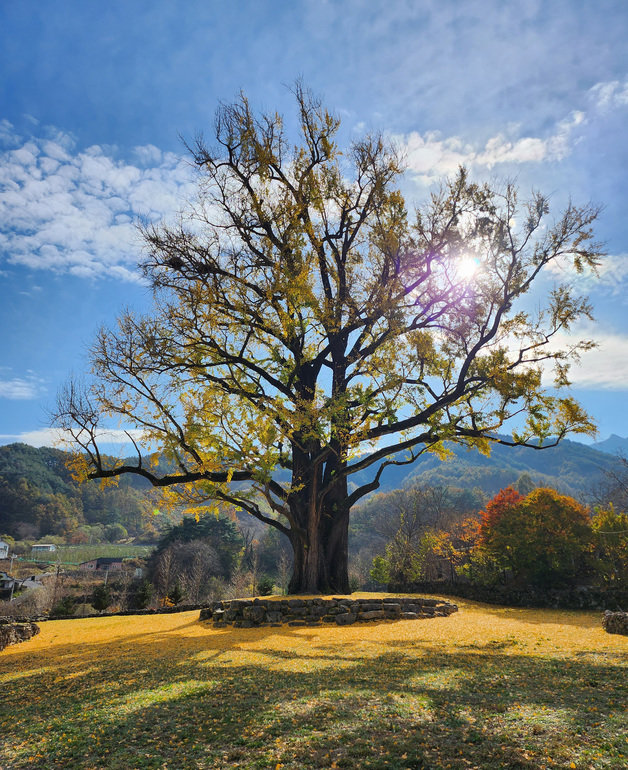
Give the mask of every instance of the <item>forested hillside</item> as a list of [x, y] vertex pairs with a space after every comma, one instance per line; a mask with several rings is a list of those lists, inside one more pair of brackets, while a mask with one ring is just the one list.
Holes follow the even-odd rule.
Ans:
[[484, 456], [476, 449], [468, 449], [452, 444], [447, 446], [453, 453], [447, 461], [441, 461], [436, 455], [428, 453], [421, 456], [411, 465], [392, 466], [384, 470], [380, 492], [411, 486], [439, 485], [479, 490], [490, 497], [502, 488], [516, 484], [522, 474], [529, 475], [534, 485], [550, 487], [578, 498], [586, 497], [590, 490], [595, 487], [606, 473], [618, 470], [621, 464], [614, 453], [599, 450], [574, 441], [564, 440], [557, 446], [540, 450], [524, 447], [510, 447], [494, 444], [489, 457]]
[[[58, 536], [69, 542], [89, 542], [94, 533], [103, 536], [102, 528], [107, 528], [111, 539], [119, 539], [125, 534], [154, 540], [160, 526], [167, 523], [152, 514], [155, 506], [151, 489], [143, 478], [128, 475], [121, 478], [118, 486], [102, 489], [97, 481], [77, 485], [66, 466], [67, 453], [57, 449], [32, 447], [24, 444], [0, 446], [0, 532], [19, 539]], [[489, 458], [474, 450], [452, 447], [453, 455], [446, 462], [429, 453], [410, 465], [392, 466], [383, 473], [379, 494], [411, 486], [428, 487], [438, 486], [458, 489], [456, 507], [474, 507], [507, 485], [516, 485], [522, 477], [534, 486], [547, 486], [583, 500], [606, 474], [618, 469], [619, 461], [614, 455], [566, 439], [557, 447], [540, 451], [527, 448], [511, 448], [495, 445]], [[371, 496], [354, 516], [359, 531], [367, 520], [369, 529], [386, 499]]]
[[90, 527], [110, 528], [111, 535], [121, 537], [126, 533], [131, 536], [154, 534], [155, 530], [146, 484], [125, 477], [117, 487], [102, 489], [98, 483], [76, 484], [66, 466], [67, 453], [53, 448], [35, 448], [25, 444], [12, 444], [0, 447], [0, 532], [21, 539], [34, 539], [49, 535], [58, 536], [73, 542], [90, 542]]

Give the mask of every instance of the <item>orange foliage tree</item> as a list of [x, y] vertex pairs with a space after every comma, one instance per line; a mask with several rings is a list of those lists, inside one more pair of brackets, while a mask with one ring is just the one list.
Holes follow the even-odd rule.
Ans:
[[590, 551], [592, 536], [589, 514], [586, 508], [570, 497], [562, 495], [551, 489], [537, 488], [523, 499], [512, 487], [501, 491], [490, 502], [482, 513], [481, 534], [481, 545], [496, 561], [501, 567], [510, 569], [517, 581], [545, 587], [566, 582], [574, 578], [583, 567], [585, 554]]

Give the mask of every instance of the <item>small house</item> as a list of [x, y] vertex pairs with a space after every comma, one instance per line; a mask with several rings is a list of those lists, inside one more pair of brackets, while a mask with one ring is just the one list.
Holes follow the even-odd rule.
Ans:
[[48, 553], [55, 552], [57, 549], [56, 545], [44, 543], [45, 544], [36, 544], [31, 547], [31, 554], [33, 555], [40, 554], [44, 554]]
[[0, 590], [10, 590], [13, 585], [16, 581], [6, 572], [0, 571]]
[[10, 576], [8, 573], [0, 571], [0, 600], [7, 600], [11, 598], [13, 591], [18, 585], [19, 581]]
[[7, 559], [9, 555], [9, 551], [10, 547], [8, 543], [2, 540], [0, 540], [0, 559]]

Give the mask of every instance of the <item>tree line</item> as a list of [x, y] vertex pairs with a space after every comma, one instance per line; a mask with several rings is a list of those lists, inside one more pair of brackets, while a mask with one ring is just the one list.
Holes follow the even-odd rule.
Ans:
[[[502, 600], [509, 592], [528, 590], [540, 597], [550, 591], [578, 587], [592, 587], [628, 598], [628, 519], [625, 481], [628, 477], [626, 471], [623, 476], [616, 476], [606, 488], [594, 491], [605, 498], [589, 508], [573, 498], [548, 488], [516, 489], [509, 487], [501, 490], [478, 511], [446, 517], [438, 514], [434, 501], [442, 501], [443, 493], [438, 488], [416, 490], [416, 494], [405, 498], [397, 509], [391, 533], [381, 554], [374, 558], [370, 575], [375, 582], [399, 589], [434, 583], [448, 584], [460, 592], [466, 586], [499, 590]], [[477, 597], [490, 595], [484, 590], [478, 590]]]

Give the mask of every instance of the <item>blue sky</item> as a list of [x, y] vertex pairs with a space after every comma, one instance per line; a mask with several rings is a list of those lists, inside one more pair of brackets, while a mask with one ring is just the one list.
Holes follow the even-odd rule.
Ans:
[[404, 150], [408, 166], [402, 189], [410, 201], [420, 202], [438, 180], [465, 162], [477, 178], [515, 178], [524, 192], [534, 188], [549, 194], [557, 211], [570, 198], [604, 205], [597, 231], [609, 254], [598, 281], [582, 280], [595, 308], [596, 322], [579, 331], [601, 343], [572, 373], [574, 393], [596, 418], [602, 439], [613, 433], [628, 436], [628, 187], [625, 176], [628, 165], [628, 4], [622, 0], [455, 1], [347, 0], [246, 0], [173, 3], [164, 0], [96, 3], [50, 0], [25, 0], [0, 7], [0, 443], [22, 440], [37, 445], [50, 443], [46, 411], [68, 374], [85, 371], [85, 352], [98, 326], [111, 323], [122, 307], [148, 308], [149, 297], [135, 269], [140, 249], [134, 225], [138, 218], [171, 218], [195, 189], [181, 140], [212, 129], [215, 107], [244, 90], [256, 108], [281, 111], [290, 119], [293, 101], [287, 87], [299, 76], [341, 117], [344, 141], [371, 129], [385, 132]]

